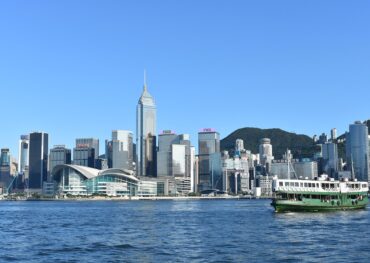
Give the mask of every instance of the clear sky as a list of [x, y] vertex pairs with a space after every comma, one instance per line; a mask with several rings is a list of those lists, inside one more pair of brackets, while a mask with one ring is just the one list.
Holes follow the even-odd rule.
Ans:
[[50, 146], [63, 143], [72, 148], [76, 137], [96, 137], [103, 141], [110, 138], [112, 129], [128, 129], [135, 133], [136, 105], [143, 86], [143, 69], [147, 70], [148, 89], [157, 102], [158, 130], [171, 129], [179, 133], [190, 133], [193, 144], [197, 145], [197, 132], [203, 127], [217, 128], [223, 138], [236, 129], [243, 127], [278, 128], [312, 136], [336, 127], [339, 133], [344, 132], [353, 121], [370, 118], [370, 1], [313, 0], [309, 1], [243, 0], [238, 1], [198, 0], [191, 1], [147, 0], [117, 1], [70, 0], [56, 1], [2, 0], [0, 4], [0, 104], [1, 110], [0, 147], [9, 147], [16, 155], [19, 136], [36, 130], [48, 132], [50, 136]]

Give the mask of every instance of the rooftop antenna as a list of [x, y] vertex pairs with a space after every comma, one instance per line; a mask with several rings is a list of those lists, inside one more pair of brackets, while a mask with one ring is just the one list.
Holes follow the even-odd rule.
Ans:
[[148, 90], [147, 89], [146, 75], [146, 69], [144, 69], [144, 91]]

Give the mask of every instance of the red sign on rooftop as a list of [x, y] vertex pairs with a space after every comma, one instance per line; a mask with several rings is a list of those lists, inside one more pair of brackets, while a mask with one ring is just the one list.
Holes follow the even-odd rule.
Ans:
[[216, 132], [216, 130], [212, 128], [204, 128], [199, 132]]

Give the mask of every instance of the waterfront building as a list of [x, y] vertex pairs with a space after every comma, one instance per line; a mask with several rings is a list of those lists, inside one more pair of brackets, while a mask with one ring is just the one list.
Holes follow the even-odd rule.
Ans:
[[134, 160], [133, 151], [133, 134], [131, 131], [121, 130], [116, 130], [112, 131], [112, 168], [119, 168], [124, 169], [133, 170], [133, 164]]
[[313, 179], [318, 176], [318, 165], [316, 161], [308, 160], [310, 159], [305, 159], [301, 161], [294, 159], [289, 160], [284, 159], [282, 160], [274, 160], [271, 164], [270, 175], [276, 176], [280, 179], [294, 179], [298, 178], [303, 179]]
[[260, 164], [266, 167], [267, 173], [269, 170], [269, 166], [270, 166], [272, 161], [274, 158], [272, 149], [271, 140], [268, 138], [264, 138], [260, 140], [259, 151]]
[[280, 179], [313, 179], [318, 176], [318, 163], [309, 159], [301, 159], [303, 160], [293, 159], [292, 152], [288, 149], [284, 155], [282, 160], [274, 160], [271, 164], [270, 175], [276, 176]]
[[318, 165], [316, 161], [313, 161], [309, 159], [304, 159], [301, 161], [293, 163], [293, 166], [296, 173], [299, 178], [308, 179], [313, 179], [316, 177], [318, 177]]
[[137, 175], [141, 176], [145, 176], [156, 177], [156, 166], [157, 162], [156, 157], [156, 105], [153, 97], [149, 94], [146, 83], [146, 80], [144, 79], [143, 91], [139, 99], [137, 107], [137, 118], [136, 123], [137, 127], [136, 132], [137, 130], [136, 138], [137, 156], [136, 165]]
[[175, 196], [179, 195], [179, 193], [177, 189], [177, 183], [175, 178], [171, 176], [163, 176], [155, 178], [151, 177], [139, 177], [138, 197], [139, 196], [145, 197], [154, 196]]
[[81, 166], [86, 166], [91, 168], [95, 168], [95, 149], [90, 147], [87, 145], [83, 144], [79, 144], [78, 146], [73, 149], [73, 164]]
[[204, 190], [216, 189], [221, 190], [222, 188], [222, 171], [221, 164], [220, 141], [220, 134], [212, 129], [204, 129], [198, 133], [198, 146], [199, 156], [198, 154], [199, 162], [199, 178], [198, 191], [200, 192]]
[[108, 140], [105, 140], [105, 157], [107, 160], [107, 162], [108, 168], [112, 168], [113, 166], [113, 142]]
[[41, 192], [43, 182], [47, 181], [48, 167], [48, 134], [43, 132], [32, 132], [29, 137], [29, 173], [27, 185], [28, 190], [37, 192]]
[[19, 146], [18, 163], [19, 164], [18, 168], [18, 172], [23, 174], [24, 173], [28, 170], [29, 143], [29, 135], [22, 135], [20, 138], [19, 142]]
[[65, 145], [56, 145], [50, 150], [49, 161], [49, 171], [51, 172], [54, 168], [56, 165], [65, 164], [71, 164], [72, 159], [71, 158], [71, 149], [66, 148]]
[[323, 168], [322, 166], [323, 171], [331, 177], [333, 178], [336, 177], [339, 170], [338, 150], [337, 145], [336, 143], [332, 142], [328, 142], [321, 145], [321, 150], [323, 162]]
[[259, 175], [256, 178], [256, 189], [258, 189], [259, 194], [255, 194], [256, 196], [271, 197], [272, 197], [273, 192], [272, 191], [272, 182], [274, 177], [273, 176], [269, 176]]
[[171, 176], [175, 178], [178, 192], [180, 194], [186, 194], [195, 190], [192, 186], [194, 181], [194, 173], [195, 151], [194, 147], [191, 146], [190, 141], [190, 136], [187, 134], [177, 135], [168, 129], [158, 136], [157, 168], [157, 178]]
[[347, 169], [351, 171], [353, 167], [354, 175], [351, 175], [356, 178], [360, 181], [369, 181], [369, 148], [368, 127], [364, 124], [359, 121], [357, 121], [349, 126], [349, 132], [346, 133], [346, 149]]
[[10, 166], [11, 160], [10, 150], [7, 148], [3, 148], [2, 150], [1, 148], [0, 161], [0, 165], [3, 166]]
[[[171, 176], [158, 178], [150, 177], [135, 177], [133, 171], [122, 169], [112, 169], [100, 170], [84, 166], [72, 165], [57, 165], [52, 172], [52, 177], [54, 184], [55, 194], [61, 196], [69, 195], [74, 196], [89, 196], [93, 195], [130, 197], [137, 196], [141, 197], [168, 196], [174, 196], [178, 195], [175, 178]], [[53, 195], [52, 191], [53, 187], [52, 185], [47, 185], [48, 195]]]
[[8, 148], [3, 148], [2, 150], [1, 148], [0, 161], [0, 183], [1, 193], [7, 192], [7, 190], [12, 182], [13, 177], [14, 173], [12, 172], [11, 165], [12, 165], [10, 152]]
[[122, 169], [114, 169], [100, 170], [84, 166], [72, 165], [57, 165], [52, 172], [52, 177], [57, 189], [56, 195], [72, 195], [76, 196], [80, 195], [85, 196], [93, 195], [114, 196], [126, 196], [128, 197], [137, 195], [138, 189], [138, 184], [139, 180], [135, 177], [133, 171]]
[[99, 139], [91, 138], [80, 138], [76, 139], [76, 148], [93, 148], [94, 150], [94, 159], [98, 159], [99, 157]]
[[249, 161], [247, 155], [243, 156], [235, 155], [231, 159], [227, 151], [225, 151], [223, 155], [222, 163], [223, 179], [223, 190], [224, 192], [236, 194], [249, 192], [251, 191], [249, 171]]

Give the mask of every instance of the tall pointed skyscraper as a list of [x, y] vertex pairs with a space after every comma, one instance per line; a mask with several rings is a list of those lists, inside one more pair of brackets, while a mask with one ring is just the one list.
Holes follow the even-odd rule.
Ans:
[[137, 109], [137, 132], [136, 136], [137, 144], [136, 143], [137, 151], [137, 175], [142, 176], [156, 176], [156, 107], [154, 99], [149, 93], [147, 89], [145, 73], [144, 71], [144, 82], [143, 91], [141, 96], [138, 102]]

